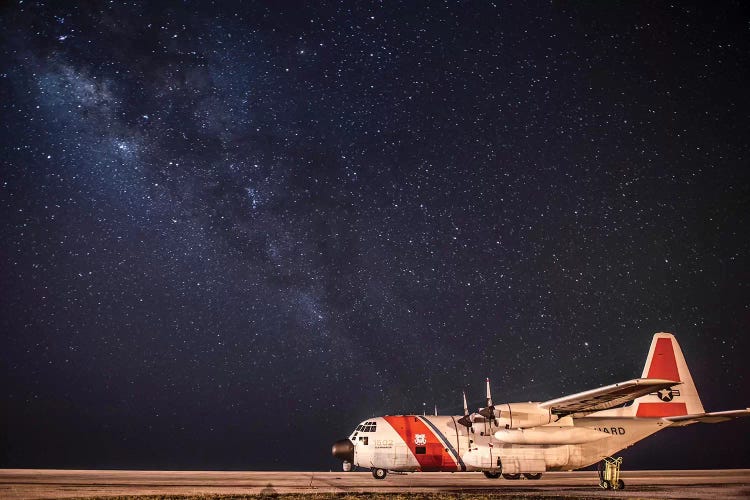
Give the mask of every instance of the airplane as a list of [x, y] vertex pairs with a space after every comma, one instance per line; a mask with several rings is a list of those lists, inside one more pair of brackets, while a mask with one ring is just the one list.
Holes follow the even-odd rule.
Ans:
[[[586, 467], [610, 458], [615, 453], [665, 428], [685, 426], [696, 423], [715, 423], [750, 415], [750, 408], [716, 412], [705, 412], [677, 340], [671, 333], [658, 333], [653, 336], [642, 377], [542, 402], [493, 403], [488, 378], [486, 382], [486, 406], [473, 413], [469, 413], [464, 392], [464, 414], [455, 416], [399, 415], [370, 418], [356, 426], [349, 438], [336, 441], [332, 447], [332, 455], [343, 462], [343, 470], [348, 473], [354, 466], [370, 469], [375, 479], [384, 479], [389, 472], [441, 471], [446, 472], [483, 472], [487, 478], [538, 479], [546, 471], [568, 471]], [[624, 484], [621, 479], [614, 485], [601, 483], [602, 487], [621, 488]]]

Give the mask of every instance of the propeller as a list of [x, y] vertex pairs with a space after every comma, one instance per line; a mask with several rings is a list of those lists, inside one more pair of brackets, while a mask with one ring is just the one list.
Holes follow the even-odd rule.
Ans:
[[484, 417], [489, 421], [491, 426], [493, 420], [495, 420], [495, 408], [492, 400], [490, 388], [490, 381], [488, 377], [486, 380], [486, 407], [479, 410], [479, 414]]
[[463, 391], [463, 407], [464, 413], [462, 417], [456, 421], [467, 428], [472, 428], [473, 424], [472, 416], [469, 414], [465, 391]]

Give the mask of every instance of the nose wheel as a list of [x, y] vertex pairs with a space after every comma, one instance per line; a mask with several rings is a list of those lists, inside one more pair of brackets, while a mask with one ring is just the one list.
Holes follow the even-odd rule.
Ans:
[[380, 468], [372, 468], [371, 470], [372, 474], [375, 479], [382, 480], [386, 478], [387, 474], [387, 470]]

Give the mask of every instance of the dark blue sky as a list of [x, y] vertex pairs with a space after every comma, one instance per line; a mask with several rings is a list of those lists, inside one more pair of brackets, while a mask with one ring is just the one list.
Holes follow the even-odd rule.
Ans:
[[[412, 2], [367, 3], [189, 2], [12, 2], [2, 7], [0, 211], [0, 384], [3, 388], [1, 467], [252, 468], [327, 469], [336, 465], [329, 446], [370, 415], [421, 412], [424, 407], [459, 413], [463, 388], [474, 407], [482, 402], [484, 377], [491, 377], [496, 401], [543, 400], [639, 376], [653, 332], [670, 331], [678, 336], [707, 410], [734, 409], [750, 404], [748, 355], [750, 150], [750, 16], [741, 1], [717, 5], [641, 2], [595, 4]], [[628, 451], [626, 467], [750, 467], [746, 421], [668, 431]]]

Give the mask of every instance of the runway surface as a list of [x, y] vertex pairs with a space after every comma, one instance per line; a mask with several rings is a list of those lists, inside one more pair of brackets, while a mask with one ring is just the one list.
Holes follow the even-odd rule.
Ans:
[[627, 488], [622, 491], [606, 491], [599, 488], [596, 471], [545, 473], [541, 480], [523, 480], [487, 479], [480, 473], [435, 473], [389, 474], [385, 480], [375, 480], [369, 472], [231, 472], [68, 470], [0, 469], [0, 498], [16, 500], [26, 499], [144, 495], [221, 495], [345, 493], [470, 493], [532, 498], [559, 497], [676, 498], [750, 498], [750, 469], [677, 471], [623, 471], [622, 476]]

